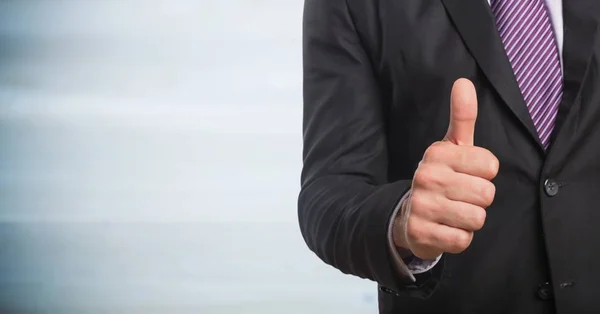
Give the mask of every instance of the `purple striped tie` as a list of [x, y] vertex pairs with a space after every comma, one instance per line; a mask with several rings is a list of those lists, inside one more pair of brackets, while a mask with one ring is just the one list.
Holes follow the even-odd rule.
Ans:
[[522, 94], [543, 146], [547, 148], [549, 144], [563, 90], [562, 74], [558, 47], [547, 7], [544, 0], [492, 0], [491, 5], [499, 32], [506, 52]]

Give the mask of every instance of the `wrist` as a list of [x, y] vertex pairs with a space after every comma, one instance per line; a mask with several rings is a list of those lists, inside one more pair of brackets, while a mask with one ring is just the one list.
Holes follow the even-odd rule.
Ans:
[[398, 205], [398, 209], [394, 218], [393, 217], [392, 233], [392, 237], [395, 245], [398, 249], [398, 251], [403, 259], [406, 257], [411, 257], [413, 254], [411, 250], [410, 251], [410, 246], [407, 240], [407, 233], [406, 231], [409, 213], [408, 201], [410, 197], [411, 191], [410, 189], [401, 199]]

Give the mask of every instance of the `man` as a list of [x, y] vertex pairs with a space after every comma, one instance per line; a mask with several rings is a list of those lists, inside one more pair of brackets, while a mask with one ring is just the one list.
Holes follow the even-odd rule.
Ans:
[[594, 0], [336, 0], [305, 0], [304, 23], [304, 164], [299, 202], [299, 218], [302, 234], [309, 247], [324, 261], [344, 273], [370, 279], [379, 283], [379, 313], [600, 313], [596, 295], [600, 289], [600, 101], [600, 46], [598, 28], [600, 1]]

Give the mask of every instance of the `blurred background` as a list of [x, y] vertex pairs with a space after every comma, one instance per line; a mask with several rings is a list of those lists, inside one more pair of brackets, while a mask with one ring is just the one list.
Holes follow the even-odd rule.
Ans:
[[344, 275], [321, 262], [303, 243], [296, 220], [296, 203], [301, 165], [301, 24], [302, 0], [0, 0], [0, 313], [84, 314], [89, 313], [209, 313], [377, 313], [376, 284]]

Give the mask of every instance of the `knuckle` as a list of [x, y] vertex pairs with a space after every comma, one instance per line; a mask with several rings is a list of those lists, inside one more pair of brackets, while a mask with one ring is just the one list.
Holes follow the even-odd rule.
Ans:
[[487, 214], [485, 210], [481, 208], [478, 208], [475, 212], [473, 219], [473, 223], [475, 230], [479, 230], [482, 229], [485, 223], [486, 218]]
[[488, 167], [488, 177], [493, 178], [498, 174], [500, 164], [498, 158], [496, 157], [490, 152], [490, 156]]
[[421, 163], [416, 171], [413, 179], [415, 184], [418, 186], [426, 187], [430, 187], [441, 184], [443, 181], [443, 170], [440, 166], [425, 163]]
[[440, 156], [444, 154], [443, 142], [435, 142], [427, 148], [425, 152], [424, 151], [423, 159], [428, 161], [433, 160], [437, 160]]
[[471, 234], [467, 232], [463, 231], [459, 232], [456, 232], [453, 239], [452, 240], [451, 246], [455, 253], [459, 253], [462, 252], [467, 249], [470, 244], [471, 240]]
[[495, 197], [496, 192], [496, 188], [494, 184], [490, 182], [489, 183], [484, 189], [484, 201], [486, 205], [487, 206], [491, 205]]
[[470, 155], [470, 162], [476, 159], [480, 168], [481, 176], [490, 180], [494, 178], [498, 173], [500, 164], [498, 159], [490, 150], [480, 147], [474, 147]]
[[429, 167], [422, 163], [419, 167], [415, 173], [414, 178], [415, 183], [418, 185], [427, 185], [433, 181], [433, 174]]
[[426, 208], [427, 204], [427, 202], [425, 198], [422, 194], [417, 192], [411, 195], [410, 198], [411, 209], [411, 213], [417, 214], [419, 213]]
[[409, 217], [407, 225], [407, 229], [406, 231], [407, 235], [411, 242], [412, 242], [419, 245], [423, 243], [423, 232], [422, 228], [420, 228], [418, 221], [415, 221], [415, 219]]

